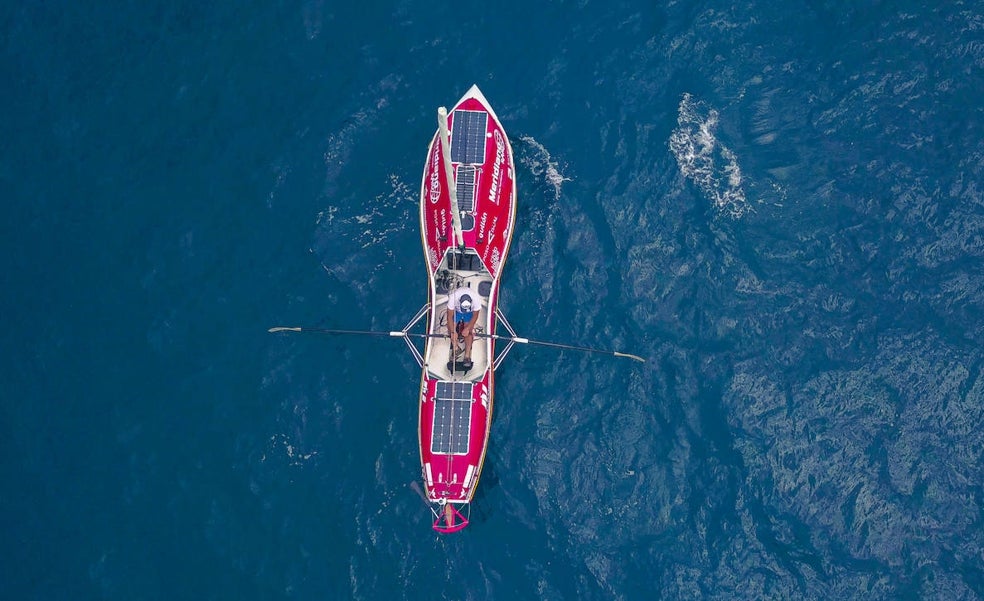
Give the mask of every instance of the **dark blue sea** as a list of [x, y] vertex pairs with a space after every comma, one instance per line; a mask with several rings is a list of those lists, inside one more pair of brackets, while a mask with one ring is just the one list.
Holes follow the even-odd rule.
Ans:
[[[5, 211], [0, 236], [0, 591], [10, 600], [404, 599], [409, 600], [984, 599], [984, 5], [979, 1], [468, 1], [292, 2], [6, 2], [0, 10], [0, 193]], [[417, 221], [420, 179], [438, 105], [451, 105], [477, 82], [510, 134], [518, 165], [519, 210], [500, 303], [520, 337], [639, 353], [648, 363], [539, 347], [515, 348], [498, 372], [492, 438], [469, 529], [440, 536], [416, 491], [418, 367], [399, 339], [267, 333], [269, 326], [399, 330], [426, 300], [426, 271]]]

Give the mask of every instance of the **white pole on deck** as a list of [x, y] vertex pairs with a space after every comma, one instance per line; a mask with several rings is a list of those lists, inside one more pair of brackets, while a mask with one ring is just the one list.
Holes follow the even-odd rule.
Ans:
[[448, 126], [448, 114], [445, 107], [439, 107], [438, 112], [438, 120], [440, 135], [441, 148], [449, 190], [452, 216], [452, 224], [456, 245], [460, 248], [464, 247], [463, 237], [458, 203], [456, 193], [456, 182], [453, 176], [453, 170], [450, 155], [450, 144]]

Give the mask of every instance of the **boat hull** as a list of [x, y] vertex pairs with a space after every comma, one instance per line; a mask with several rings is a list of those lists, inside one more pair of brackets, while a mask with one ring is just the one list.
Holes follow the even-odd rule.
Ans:
[[[437, 519], [435, 529], [447, 533], [468, 524], [458, 509], [474, 498], [487, 451], [493, 411], [494, 387], [494, 341], [500, 277], [509, 250], [516, 213], [516, 188], [513, 152], [502, 125], [477, 86], [473, 86], [448, 113], [449, 136], [447, 153], [442, 147], [440, 129], [434, 135], [427, 155], [421, 189], [420, 212], [422, 242], [428, 269], [429, 293], [428, 337], [422, 372], [418, 434], [424, 491]], [[448, 337], [448, 294], [461, 287], [468, 287], [482, 299], [469, 369], [465, 370], [460, 357], [456, 359]], [[452, 224], [452, 185], [456, 193], [463, 245], [457, 246]]]

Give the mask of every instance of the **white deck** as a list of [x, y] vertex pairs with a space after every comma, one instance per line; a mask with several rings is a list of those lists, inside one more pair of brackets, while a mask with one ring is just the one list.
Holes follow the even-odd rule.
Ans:
[[[450, 341], [447, 324], [448, 293], [436, 293], [428, 333], [441, 335], [430, 339], [425, 354], [425, 367], [432, 377], [442, 380], [452, 380], [452, 375], [446, 366], [450, 359]], [[480, 283], [488, 282], [490, 291], [492, 280], [487, 272], [463, 271], [451, 271], [458, 285], [475, 290], [481, 299], [482, 305], [475, 328], [476, 334], [489, 332], [490, 317], [494, 319], [494, 315], [490, 312], [488, 296], [482, 296], [479, 292]], [[473, 366], [467, 373], [455, 372], [453, 379], [459, 381], [476, 381], [481, 379], [490, 364], [492, 343], [491, 339], [475, 336], [471, 356]], [[463, 353], [459, 359], [463, 360]]]

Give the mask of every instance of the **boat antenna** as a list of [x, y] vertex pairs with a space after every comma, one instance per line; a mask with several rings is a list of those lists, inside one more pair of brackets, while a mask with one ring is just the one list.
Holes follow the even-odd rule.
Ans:
[[464, 250], [464, 245], [460, 215], [456, 192], [456, 181], [453, 174], [453, 168], [450, 155], [450, 140], [448, 126], [448, 115], [446, 107], [438, 107], [438, 120], [441, 149], [450, 198], [452, 218], [452, 226], [454, 234], [455, 243], [459, 250]]

